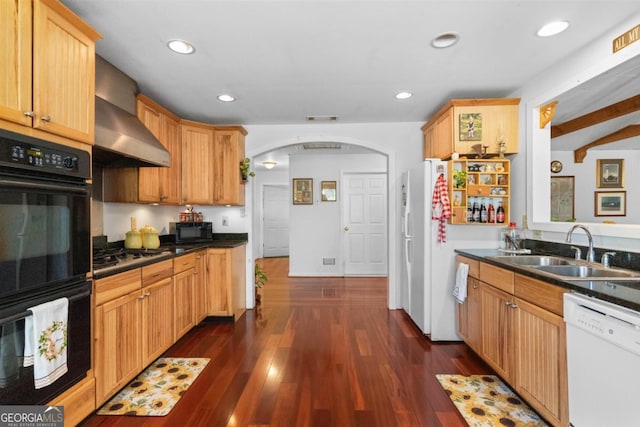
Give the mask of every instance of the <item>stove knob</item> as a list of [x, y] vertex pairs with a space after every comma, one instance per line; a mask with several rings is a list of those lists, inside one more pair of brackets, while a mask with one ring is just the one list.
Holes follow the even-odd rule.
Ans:
[[67, 156], [66, 158], [65, 156], [63, 163], [64, 163], [64, 167], [68, 169], [76, 169], [78, 160], [77, 157], [73, 157]]

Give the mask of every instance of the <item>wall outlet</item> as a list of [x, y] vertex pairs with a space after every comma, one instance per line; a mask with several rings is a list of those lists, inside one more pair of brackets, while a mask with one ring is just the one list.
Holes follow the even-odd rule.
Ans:
[[542, 239], [543, 235], [543, 234], [542, 230], [532, 230], [532, 238], [538, 239]]
[[226, 216], [222, 216], [222, 226], [227, 227], [229, 224], [228, 217]]

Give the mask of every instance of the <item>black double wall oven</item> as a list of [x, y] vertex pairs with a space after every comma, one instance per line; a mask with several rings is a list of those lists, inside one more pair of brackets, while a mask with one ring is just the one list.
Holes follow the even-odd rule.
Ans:
[[[87, 280], [91, 259], [90, 200], [90, 185], [86, 182], [90, 178], [91, 160], [87, 152], [10, 132], [0, 129], [0, 404], [45, 404], [85, 377], [91, 365], [91, 282]], [[24, 367], [25, 318], [31, 315], [29, 308], [63, 297], [68, 298], [67, 355], [68, 372], [47, 387], [35, 389], [33, 367]]]

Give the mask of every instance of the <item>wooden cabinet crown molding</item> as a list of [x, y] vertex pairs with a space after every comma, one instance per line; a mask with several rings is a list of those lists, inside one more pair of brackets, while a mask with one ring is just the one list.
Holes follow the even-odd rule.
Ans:
[[423, 131], [434, 123], [439, 117], [447, 112], [450, 108], [458, 106], [494, 106], [517, 105], [520, 103], [520, 98], [473, 98], [471, 99], [454, 99], [450, 100], [445, 104], [433, 115], [430, 118], [421, 128]]
[[103, 38], [101, 34], [72, 11], [65, 6], [58, 0], [36, 0], [45, 5], [51, 9], [64, 19], [75, 27], [84, 34], [89, 37], [94, 41]]

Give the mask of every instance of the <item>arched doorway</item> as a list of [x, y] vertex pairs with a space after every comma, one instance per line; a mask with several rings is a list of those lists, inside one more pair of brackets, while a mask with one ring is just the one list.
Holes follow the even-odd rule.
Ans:
[[[398, 240], [397, 231], [395, 225], [397, 221], [397, 213], [395, 208], [397, 196], [395, 187], [393, 183], [397, 174], [396, 167], [396, 152], [378, 141], [369, 141], [348, 137], [336, 136], [329, 138], [325, 135], [321, 137], [310, 135], [305, 137], [299, 136], [292, 138], [279, 138], [275, 137], [270, 141], [264, 141], [258, 146], [247, 145], [247, 156], [258, 161], [254, 161], [254, 167], [259, 168], [262, 160], [267, 158], [269, 153], [291, 146], [299, 147], [305, 144], [313, 144], [319, 141], [323, 144], [337, 144], [359, 148], [364, 151], [376, 153], [383, 156], [385, 160], [385, 171], [388, 177], [387, 182], [386, 206], [387, 212], [387, 236], [386, 241], [388, 250], [386, 251], [388, 271], [388, 305], [390, 309], [397, 309], [399, 301], [398, 294], [397, 260], [396, 262]], [[260, 202], [262, 189], [259, 183], [251, 187], [251, 196], [247, 198], [247, 214], [251, 219], [252, 223], [251, 252], [250, 259], [254, 259], [253, 252], [259, 253], [255, 248], [262, 243], [259, 236], [261, 232], [260, 217], [261, 213], [256, 208]]]

